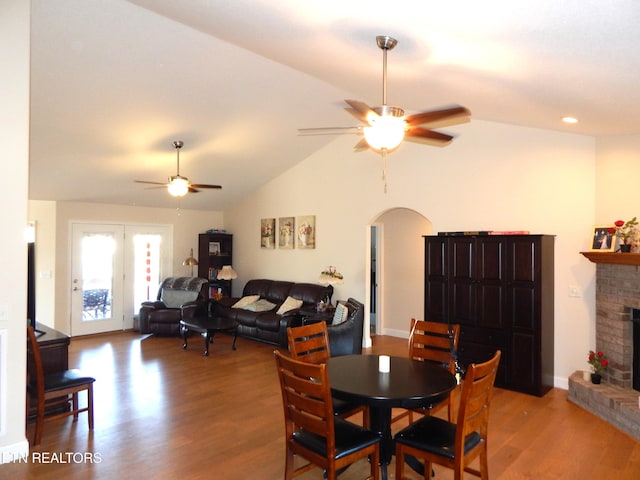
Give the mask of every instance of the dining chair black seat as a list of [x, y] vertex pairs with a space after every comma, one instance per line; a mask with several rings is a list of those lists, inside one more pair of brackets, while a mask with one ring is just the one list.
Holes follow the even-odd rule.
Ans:
[[[394, 438], [396, 447], [396, 479], [404, 478], [404, 462], [411, 462], [415, 459], [424, 460], [425, 479], [432, 471], [432, 464], [435, 463], [453, 469], [455, 479], [461, 479], [465, 471], [486, 480], [488, 478], [487, 440], [488, 434], [488, 421], [493, 388], [501, 354], [499, 349], [490, 361], [469, 365], [462, 387], [456, 423], [432, 416], [424, 416], [396, 434]], [[479, 457], [480, 469], [471, 468], [470, 463]]]
[[[59, 372], [45, 374], [44, 372], [40, 350], [33, 327], [27, 326], [28, 346], [28, 365], [27, 370], [28, 374], [27, 391], [27, 416], [32, 399], [36, 406], [36, 422], [33, 440], [33, 445], [37, 445], [41, 442], [44, 424], [45, 420], [50, 420], [61, 417], [73, 415], [75, 422], [78, 418], [78, 413], [87, 412], [89, 429], [93, 429], [94, 425], [93, 402], [93, 385], [95, 378], [87, 376], [74, 369], [66, 370]], [[87, 392], [87, 404], [84, 408], [79, 406], [79, 394], [82, 390]], [[52, 407], [59, 406], [59, 413], [50, 414], [45, 417], [45, 409]], [[72, 408], [68, 408], [70, 402]]]
[[[324, 476], [329, 480], [336, 480], [338, 473], [356, 461], [366, 458], [369, 462], [369, 479], [377, 480], [379, 476], [380, 448], [380, 437], [375, 433], [334, 415], [329, 376], [326, 363], [314, 364], [294, 359], [275, 349], [274, 353], [281, 390], [284, 410], [286, 455], [284, 480], [289, 480], [315, 467], [319, 467], [324, 470]], [[297, 455], [308, 462], [302, 465], [294, 460]]]

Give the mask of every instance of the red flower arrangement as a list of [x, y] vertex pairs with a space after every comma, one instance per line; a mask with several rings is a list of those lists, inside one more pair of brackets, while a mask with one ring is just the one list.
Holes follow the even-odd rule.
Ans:
[[633, 217], [632, 219], [627, 221], [619, 220], [614, 222], [614, 227], [609, 228], [609, 233], [615, 233], [621, 240], [622, 244], [629, 244], [637, 232], [637, 228], [638, 224], [637, 217]]
[[588, 362], [592, 367], [595, 373], [600, 373], [607, 369], [609, 363], [605, 355], [602, 351], [595, 352], [590, 350], [588, 358]]

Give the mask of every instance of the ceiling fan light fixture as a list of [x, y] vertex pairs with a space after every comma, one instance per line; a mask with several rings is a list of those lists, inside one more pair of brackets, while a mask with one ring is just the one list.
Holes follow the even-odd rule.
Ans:
[[363, 128], [365, 138], [369, 146], [377, 151], [382, 149], [391, 150], [397, 148], [404, 138], [406, 127], [403, 115], [399, 117], [390, 115], [383, 115], [371, 121], [369, 126]]
[[184, 196], [188, 193], [189, 189], [189, 183], [187, 179], [178, 175], [176, 176], [171, 176], [168, 183], [167, 187], [169, 194], [175, 197], [180, 197]]

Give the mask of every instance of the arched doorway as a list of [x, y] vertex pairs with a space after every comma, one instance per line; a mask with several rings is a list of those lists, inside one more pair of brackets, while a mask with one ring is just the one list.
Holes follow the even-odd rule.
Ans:
[[367, 305], [369, 313], [365, 335], [367, 345], [371, 344], [369, 335], [389, 335], [407, 338], [408, 334], [410, 317], [422, 318], [424, 307], [424, 244], [422, 236], [432, 234], [432, 223], [421, 214], [412, 209], [397, 207], [382, 212], [371, 221], [368, 231], [366, 277], [367, 281], [366, 292], [368, 299]]

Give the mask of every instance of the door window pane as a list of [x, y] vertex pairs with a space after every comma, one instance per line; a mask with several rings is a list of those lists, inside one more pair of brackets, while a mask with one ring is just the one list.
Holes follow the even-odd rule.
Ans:
[[86, 234], [82, 240], [82, 286], [83, 300], [82, 321], [100, 320], [111, 317], [113, 281], [113, 258], [115, 246], [115, 242], [111, 234]]

